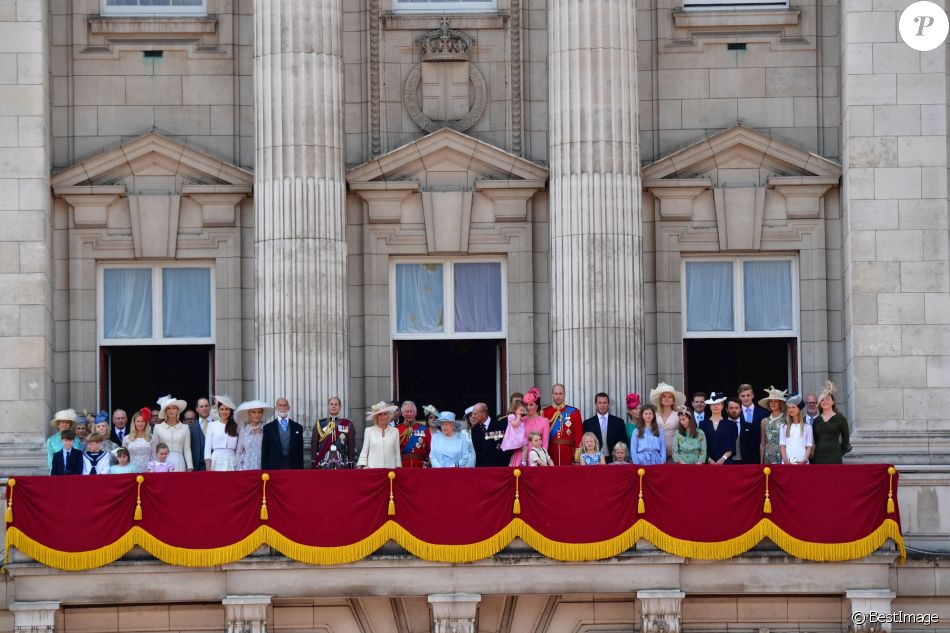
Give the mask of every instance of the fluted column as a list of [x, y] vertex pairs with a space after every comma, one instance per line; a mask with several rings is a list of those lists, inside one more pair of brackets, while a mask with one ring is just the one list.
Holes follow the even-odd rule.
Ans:
[[549, 8], [551, 181], [551, 284], [552, 380], [566, 384], [568, 400], [586, 411], [591, 411], [595, 393], [602, 390], [611, 394], [614, 411], [622, 409], [623, 396], [631, 389], [644, 390], [641, 241], [635, 3], [628, 0], [552, 0]]
[[324, 400], [335, 394], [347, 402], [348, 358], [346, 335], [346, 287], [345, 194], [342, 109], [343, 105], [342, 0], [254, 0], [256, 153], [255, 176], [256, 234], [256, 300], [257, 394], [251, 394], [271, 401], [286, 394], [294, 410], [291, 416], [303, 422], [322, 412]]

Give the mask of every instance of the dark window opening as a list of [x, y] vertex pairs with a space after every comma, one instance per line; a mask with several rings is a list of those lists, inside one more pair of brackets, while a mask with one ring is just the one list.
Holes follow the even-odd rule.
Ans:
[[156, 401], [159, 397], [170, 394], [187, 402], [189, 408], [194, 408], [196, 400], [201, 397], [208, 397], [212, 391], [214, 367], [214, 347], [210, 345], [156, 345], [152, 346], [116, 346], [100, 348], [100, 408], [114, 411], [117, 407], [126, 410], [130, 420], [133, 412], [145, 406], [157, 408]]
[[719, 391], [731, 396], [737, 395], [737, 386], [744, 383], [752, 384], [756, 391], [756, 401], [765, 394], [763, 390], [771, 385], [781, 389], [788, 389], [790, 394], [798, 391], [797, 338], [712, 338], [708, 339], [684, 339], [684, 381], [685, 393]]

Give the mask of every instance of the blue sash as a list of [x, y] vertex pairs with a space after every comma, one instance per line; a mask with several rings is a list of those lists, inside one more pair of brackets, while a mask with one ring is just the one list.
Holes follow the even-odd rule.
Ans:
[[[420, 440], [421, 436], [416, 434], [417, 430], [413, 425], [413, 427], [409, 427], [408, 431], [410, 434], [402, 451], [404, 453], [409, 453], [413, 451]], [[424, 429], [423, 434], [424, 436]]]
[[560, 430], [564, 418], [569, 419], [572, 414], [575, 410], [572, 406], [565, 406], [563, 410], [559, 411], [551, 421], [551, 423], [549, 439], [554, 439]]

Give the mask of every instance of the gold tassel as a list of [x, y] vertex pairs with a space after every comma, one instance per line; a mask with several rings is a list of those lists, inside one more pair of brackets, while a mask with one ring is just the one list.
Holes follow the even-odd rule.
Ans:
[[889, 490], [887, 504], [887, 513], [892, 514], [896, 512], [895, 503], [893, 497], [893, 478], [897, 471], [893, 466], [888, 467], [889, 481]]
[[389, 471], [388, 475], [390, 492], [389, 490], [389, 497], [387, 515], [390, 516], [395, 516], [396, 512], [395, 507], [393, 489], [393, 481], [396, 475], [394, 471]]
[[515, 479], [515, 496], [513, 504], [513, 509], [512, 511], [514, 515], [521, 515], [521, 509], [519, 483], [521, 474], [521, 470], [516, 468], [513, 472]]
[[141, 486], [144, 481], [144, 477], [141, 475], [136, 476], [137, 488], [137, 500], [136, 507], [134, 513], [134, 521], [141, 521], [143, 517], [141, 505]]
[[7, 484], [9, 492], [7, 505], [5, 513], [5, 522], [9, 524], [13, 522], [13, 512], [12, 508], [13, 502], [13, 491], [16, 481], [14, 478], [10, 478]]
[[269, 473], [264, 473], [260, 476], [263, 482], [262, 493], [262, 505], [260, 513], [260, 519], [263, 521], [269, 520], [266, 500], [266, 484], [269, 479]]
[[639, 479], [639, 490], [638, 495], [637, 514], [645, 514], [645, 503], [643, 497], [643, 478], [645, 474], [645, 469], [639, 468], [637, 472]]
[[771, 471], [770, 467], [765, 467], [763, 470], [766, 479], [765, 486], [765, 498], [763, 512], [765, 514], [772, 514], [772, 507], [770, 497], [769, 495], [768, 482]]

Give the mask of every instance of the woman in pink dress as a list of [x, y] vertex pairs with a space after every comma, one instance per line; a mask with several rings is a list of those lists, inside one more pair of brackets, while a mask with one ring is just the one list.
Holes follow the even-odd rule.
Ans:
[[527, 437], [529, 433], [536, 432], [541, 434], [543, 447], [547, 452], [549, 440], [549, 423], [548, 419], [540, 415], [540, 390], [536, 387], [532, 387], [523, 397], [526, 416], [522, 417], [515, 415], [510, 415], [508, 428], [502, 446], [502, 450], [509, 450], [516, 449], [511, 458], [510, 466], [522, 466], [527, 464]]

